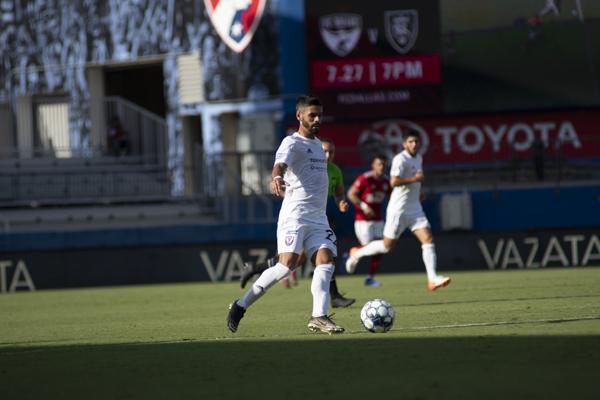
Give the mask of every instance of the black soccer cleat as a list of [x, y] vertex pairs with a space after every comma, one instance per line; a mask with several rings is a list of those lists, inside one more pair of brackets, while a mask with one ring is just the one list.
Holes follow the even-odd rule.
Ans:
[[257, 264], [250, 262], [245, 262], [242, 271], [240, 278], [240, 285], [242, 289], [246, 286], [247, 282], [255, 275], [262, 274], [264, 271], [273, 266], [277, 264], [276, 260], [273, 264], [273, 258], [269, 258], [266, 262], [262, 262]]
[[244, 289], [247, 283], [256, 273], [254, 264], [251, 262], [245, 262], [243, 266], [242, 273], [240, 277], [240, 285], [242, 289]]
[[227, 325], [229, 330], [234, 333], [237, 331], [240, 320], [242, 319], [246, 311], [246, 309], [242, 307], [237, 304], [237, 299], [229, 305], [229, 311], [227, 319]]
[[348, 307], [354, 303], [355, 303], [355, 299], [350, 298], [346, 298], [341, 295], [336, 295], [338, 296], [331, 296], [331, 304], [333, 308], [343, 308]]

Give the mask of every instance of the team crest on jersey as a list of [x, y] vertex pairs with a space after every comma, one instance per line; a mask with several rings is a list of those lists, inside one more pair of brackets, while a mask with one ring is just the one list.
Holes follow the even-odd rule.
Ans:
[[205, 5], [212, 24], [219, 35], [229, 48], [238, 53], [242, 53], [250, 43], [262, 17], [265, 5], [267, 0], [204, 0]]
[[285, 236], [285, 244], [288, 246], [290, 246], [294, 241], [295, 236], [290, 235], [286, 235], [288, 236]]
[[336, 55], [342, 57], [350, 53], [355, 47], [360, 37], [362, 30], [362, 16], [357, 14], [347, 13], [338, 13], [321, 16], [319, 20], [319, 27], [322, 39], [328, 48]]
[[386, 11], [384, 15], [386, 37], [391, 46], [400, 54], [404, 54], [410, 51], [413, 47], [417, 39], [419, 26], [418, 21], [418, 14], [417, 10], [395, 10], [391, 11]]

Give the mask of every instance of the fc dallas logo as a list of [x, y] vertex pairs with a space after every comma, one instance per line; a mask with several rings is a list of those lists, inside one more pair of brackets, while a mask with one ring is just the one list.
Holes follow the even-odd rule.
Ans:
[[240, 53], [248, 46], [260, 22], [266, 2], [268, 0], [204, 0], [205, 5], [212, 23], [222, 40], [235, 52]]

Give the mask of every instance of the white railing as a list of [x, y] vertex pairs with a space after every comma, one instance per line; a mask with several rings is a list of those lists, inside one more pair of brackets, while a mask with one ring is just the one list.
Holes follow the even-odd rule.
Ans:
[[[141, 157], [145, 163], [157, 164], [161, 165], [165, 163], [167, 147], [167, 127], [164, 118], [145, 109], [132, 102], [120, 97], [113, 96], [104, 98], [104, 105], [107, 124], [107, 130], [112, 129], [111, 124], [119, 122], [126, 137], [128, 149], [124, 150], [127, 155], [136, 155]], [[107, 153], [115, 155], [121, 155], [119, 151], [109, 147], [110, 142], [107, 140]]]
[[273, 156], [273, 152], [227, 152], [210, 155], [203, 154], [197, 148], [195, 159], [197, 163], [194, 168], [195, 184], [195, 196], [207, 200], [214, 205], [215, 211], [220, 214], [224, 222], [238, 223], [269, 222], [273, 222], [273, 200], [268, 188], [268, 184], [270, 180]]

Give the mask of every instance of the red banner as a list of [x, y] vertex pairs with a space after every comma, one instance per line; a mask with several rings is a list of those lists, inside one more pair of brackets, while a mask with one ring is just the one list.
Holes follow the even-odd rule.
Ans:
[[337, 149], [336, 164], [355, 167], [367, 166], [369, 160], [374, 154], [385, 153], [390, 157], [402, 150], [402, 132], [408, 128], [416, 129], [421, 135], [423, 147], [421, 152], [426, 163], [482, 163], [508, 160], [514, 156], [525, 156], [531, 154], [534, 146], [541, 141], [545, 146], [547, 154], [556, 154], [558, 150], [562, 155], [574, 158], [585, 157], [600, 157], [600, 113], [597, 109], [583, 111], [543, 113], [511, 114], [465, 117], [398, 119], [389, 119], [366, 123], [327, 123], [321, 127], [321, 136], [332, 139]]
[[305, 0], [306, 50], [309, 69], [309, 91], [323, 100], [328, 115], [341, 117], [349, 115], [366, 118], [391, 117], [398, 115], [438, 115], [442, 110], [441, 42], [439, 0], [380, 0], [373, 2], [349, 2]]

